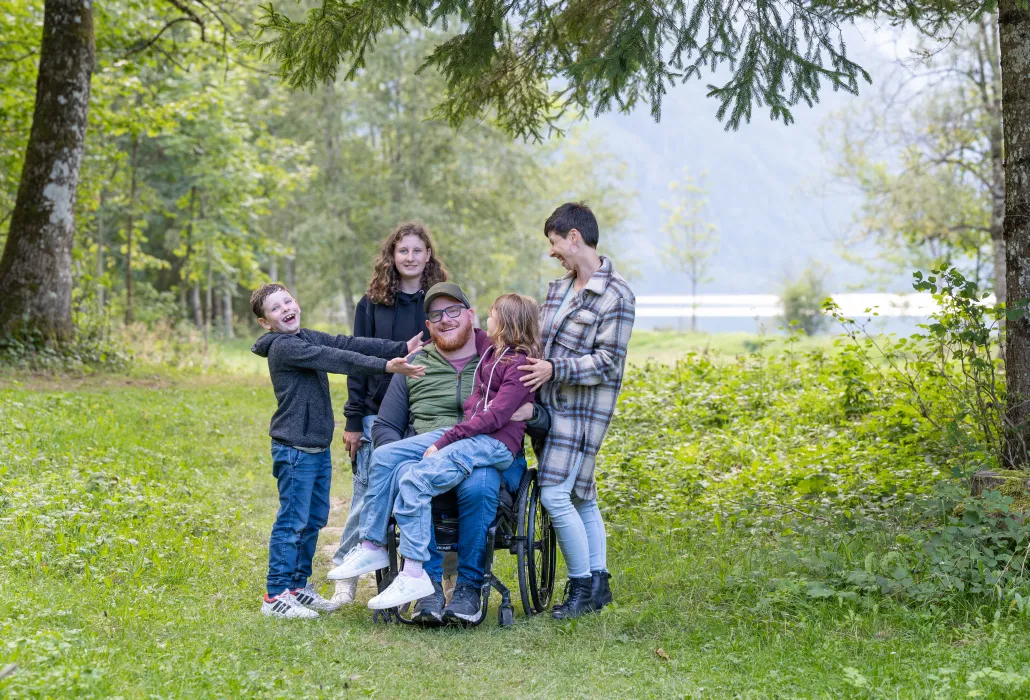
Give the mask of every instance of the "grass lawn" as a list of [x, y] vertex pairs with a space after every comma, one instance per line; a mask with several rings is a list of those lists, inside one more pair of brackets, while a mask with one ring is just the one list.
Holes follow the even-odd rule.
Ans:
[[[18, 665], [0, 684], [0, 697], [449, 697], [939, 697], [1030, 697], [1030, 620], [978, 610], [905, 607], [886, 599], [873, 606], [788, 596], [773, 583], [790, 572], [775, 569], [765, 550], [734, 534], [713, 532], [690, 521], [616, 513], [609, 517], [609, 559], [617, 604], [599, 614], [561, 625], [544, 616], [525, 619], [518, 604], [514, 628], [501, 630], [494, 614], [476, 630], [377, 627], [363, 603], [315, 621], [273, 620], [260, 616], [268, 534], [277, 503], [266, 432], [275, 399], [262, 372], [196, 377], [136, 372], [132, 377], [0, 384], [0, 666]], [[346, 510], [350, 476], [338, 445], [333, 514], [320, 542], [315, 581], [321, 583]], [[514, 585], [513, 556], [499, 552], [497, 570]], [[635, 337], [637, 353], [662, 345]], [[361, 603], [373, 593], [367, 585], [360, 592]]]

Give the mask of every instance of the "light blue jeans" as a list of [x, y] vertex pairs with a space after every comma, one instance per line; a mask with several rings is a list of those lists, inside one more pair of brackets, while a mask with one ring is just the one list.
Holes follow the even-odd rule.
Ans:
[[583, 453], [577, 453], [577, 459], [565, 481], [559, 485], [543, 486], [540, 493], [540, 502], [548, 512], [557, 537], [558, 543], [566, 563], [568, 575], [571, 579], [590, 576], [592, 571], [606, 571], [606, 532], [596, 499], [585, 501], [572, 494], [583, 460]]
[[505, 444], [487, 435], [480, 435], [451, 443], [413, 466], [400, 478], [397, 498], [394, 505], [394, 515], [401, 533], [398, 551], [406, 559], [423, 562], [428, 560], [433, 531], [431, 502], [433, 497], [446, 493], [466, 480], [477, 467], [494, 468], [499, 473], [507, 469], [512, 463], [514, 456]]
[[[484, 576], [484, 559], [487, 529], [496, 516], [502, 479], [513, 493], [526, 470], [526, 461], [521, 458], [512, 463], [509, 456], [507, 470], [502, 472], [495, 469], [478, 469], [456, 486], [459, 525], [457, 546], [458, 560], [458, 584], [480, 585]], [[368, 488], [360, 517], [360, 539], [385, 546], [390, 516], [394, 509], [401, 481], [408, 472], [422, 461], [422, 454], [446, 431], [439, 429], [382, 446], [374, 451], [370, 463]], [[423, 567], [433, 581], [440, 582], [443, 576], [443, 557], [436, 548], [432, 528], [430, 528], [429, 558]]]
[[341, 534], [340, 544], [333, 557], [333, 566], [341, 565], [346, 555], [359, 541], [359, 534], [360, 516], [368, 484], [369, 471], [372, 452], [371, 433], [372, 427], [377, 416], [373, 414], [363, 417], [361, 443], [356, 455], [356, 470], [353, 475], [353, 488], [348, 516]]

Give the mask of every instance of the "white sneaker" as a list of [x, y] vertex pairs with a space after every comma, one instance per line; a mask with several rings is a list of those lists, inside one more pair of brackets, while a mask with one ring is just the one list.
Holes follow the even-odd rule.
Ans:
[[343, 604], [335, 601], [335, 595], [333, 600], [328, 600], [322, 597], [310, 584], [304, 588], [293, 591], [294, 598], [303, 606], [311, 610], [322, 612], [331, 612], [336, 610]]
[[421, 576], [417, 578], [401, 573], [396, 576], [388, 588], [368, 602], [368, 607], [373, 610], [388, 609], [412, 602], [434, 593], [435, 589], [428, 574], [423, 571]]
[[335, 592], [330, 601], [341, 606], [353, 602], [356, 594], [356, 590], [359, 578], [355, 577], [339, 580], [335, 581]]
[[359, 544], [348, 553], [341, 564], [330, 571], [326, 577], [331, 580], [337, 580], [355, 578], [363, 574], [389, 567], [389, 555], [385, 548], [370, 550], [365, 548]]
[[318, 613], [301, 605], [288, 589], [274, 597], [269, 598], [266, 593], [261, 609], [262, 615], [285, 618], [303, 618], [310, 619], [319, 617]]

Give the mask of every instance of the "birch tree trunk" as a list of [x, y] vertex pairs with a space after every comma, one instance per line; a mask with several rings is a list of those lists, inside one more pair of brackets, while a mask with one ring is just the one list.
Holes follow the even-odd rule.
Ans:
[[1004, 139], [1005, 147], [1005, 206], [1004, 235], [1006, 251], [1006, 269], [1007, 297], [1009, 308], [1025, 308], [1021, 318], [1008, 320], [1006, 347], [1007, 415], [1006, 420], [1007, 428], [1005, 461], [1011, 466], [1030, 470], [1027, 457], [1027, 439], [1030, 435], [1030, 316], [1025, 311], [1030, 295], [1030, 10], [1020, 6], [1017, 0], [999, 0], [999, 24], [1001, 49]]
[[95, 58], [92, 0], [46, 0], [33, 120], [18, 191], [0, 267], [0, 337], [36, 337], [59, 343], [71, 339], [72, 250], [74, 242], [74, 209], [86, 131], [91, 79]]
[[130, 324], [134, 322], [134, 304], [135, 300], [133, 270], [133, 247], [134, 227], [136, 215], [137, 185], [137, 171], [138, 135], [134, 134], [132, 138], [130, 162], [131, 171], [130, 192], [130, 199], [128, 211], [128, 223], [126, 233], [126, 265], [125, 276], [126, 296], [125, 323]]
[[224, 338], [230, 340], [234, 339], [232, 304], [232, 290], [228, 279], [223, 275], [222, 283], [223, 295], [223, 299], [222, 308], [223, 316]]

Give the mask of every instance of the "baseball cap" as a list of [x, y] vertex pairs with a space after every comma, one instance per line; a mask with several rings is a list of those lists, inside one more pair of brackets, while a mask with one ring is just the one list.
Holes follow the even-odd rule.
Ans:
[[431, 302], [439, 297], [443, 296], [452, 298], [460, 302], [467, 308], [471, 308], [471, 305], [461, 287], [455, 283], [451, 282], [441, 282], [432, 286], [426, 294], [424, 301], [424, 310], [428, 313]]

